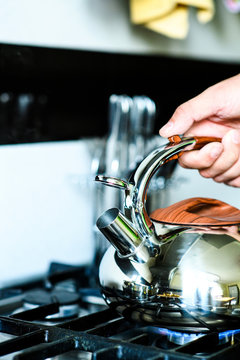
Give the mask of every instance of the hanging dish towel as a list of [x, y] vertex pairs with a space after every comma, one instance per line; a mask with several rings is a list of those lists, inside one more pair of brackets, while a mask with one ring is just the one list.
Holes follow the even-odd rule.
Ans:
[[213, 18], [215, 11], [214, 3], [213, 0], [130, 0], [130, 11], [132, 23], [142, 25], [154, 31], [172, 38], [183, 39], [187, 36], [189, 29], [189, 22], [188, 17], [189, 7], [196, 7], [197, 11], [197, 17], [199, 22], [204, 23], [208, 22]]

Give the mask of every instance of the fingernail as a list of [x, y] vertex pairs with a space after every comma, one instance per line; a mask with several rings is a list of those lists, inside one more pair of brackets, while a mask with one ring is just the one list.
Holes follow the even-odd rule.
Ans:
[[173, 127], [174, 124], [173, 121], [170, 121], [159, 130], [162, 132], [166, 132], [170, 131]]
[[219, 157], [218, 156], [221, 154], [222, 150], [222, 147], [219, 147], [217, 146], [213, 148], [210, 153], [211, 158], [215, 159]]
[[238, 131], [233, 131], [231, 134], [231, 138], [233, 143], [238, 144], [240, 143], [240, 136]]

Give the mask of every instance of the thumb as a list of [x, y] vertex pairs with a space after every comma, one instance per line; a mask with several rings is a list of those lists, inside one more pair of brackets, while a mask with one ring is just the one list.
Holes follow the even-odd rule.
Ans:
[[168, 137], [177, 134], [183, 134], [190, 129], [194, 122], [198, 122], [202, 120], [206, 119], [217, 114], [217, 102], [213, 98], [215, 97], [213, 93], [211, 87], [199, 95], [192, 99], [184, 103], [178, 107], [171, 118], [167, 123], [167, 124], [160, 129], [160, 135], [164, 137]]

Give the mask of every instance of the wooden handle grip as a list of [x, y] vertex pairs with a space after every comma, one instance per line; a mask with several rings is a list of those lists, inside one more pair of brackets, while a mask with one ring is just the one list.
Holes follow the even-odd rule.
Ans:
[[[221, 138], [213, 137], [195, 136], [192, 138], [195, 139], [196, 143], [191, 146], [191, 150], [190, 151], [195, 150], [199, 150], [200, 149], [207, 144], [211, 142], [221, 142], [222, 139]], [[178, 135], [175, 135], [168, 138], [170, 145], [173, 146], [178, 144], [184, 140], [184, 138], [182, 138]], [[186, 151], [188, 151], [190, 150], [185, 150], [183, 151], [182, 151], [168, 159], [167, 162], [172, 160], [177, 159]]]

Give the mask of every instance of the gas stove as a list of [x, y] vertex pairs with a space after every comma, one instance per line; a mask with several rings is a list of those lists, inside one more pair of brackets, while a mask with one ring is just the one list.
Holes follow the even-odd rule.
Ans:
[[143, 325], [128, 321], [117, 313], [114, 309], [107, 307], [102, 297], [94, 269], [86, 266], [75, 267], [57, 263], [52, 263], [45, 278], [5, 288], [0, 291], [0, 359], [53, 359], [57, 360], [72, 359], [135, 359], [154, 360], [203, 359], [237, 359], [240, 354], [240, 326], [232, 330], [219, 331], [215, 328], [204, 328], [204, 324], [199, 323], [199, 330], [195, 327], [193, 332], [188, 329], [174, 330], [174, 324], [167, 328]]

